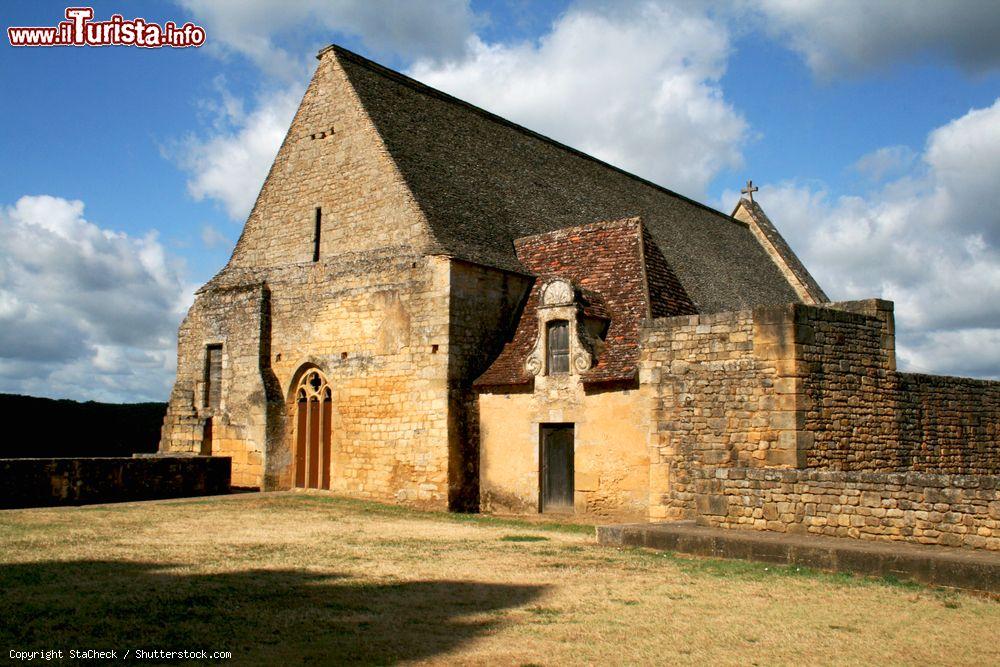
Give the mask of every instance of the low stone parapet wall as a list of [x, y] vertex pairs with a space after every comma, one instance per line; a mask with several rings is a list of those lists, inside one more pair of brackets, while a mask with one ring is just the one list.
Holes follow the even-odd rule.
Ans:
[[691, 470], [695, 518], [699, 524], [716, 527], [825, 535], [870, 540], [890, 540], [1000, 551], [1000, 476], [983, 476], [822, 471], [818, 470], [704, 467]]
[[0, 459], [0, 508], [16, 508], [132, 501], [221, 494], [230, 492], [231, 462], [230, 457], [173, 457], [149, 456], [143, 457], [17, 459]]

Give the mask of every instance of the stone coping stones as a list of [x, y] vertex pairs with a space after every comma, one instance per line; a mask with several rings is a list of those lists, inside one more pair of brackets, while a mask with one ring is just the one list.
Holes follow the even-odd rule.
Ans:
[[750, 531], [736, 531], [698, 526], [692, 522], [656, 523], [597, 526], [597, 539], [601, 545], [644, 547], [710, 557], [743, 559], [772, 563], [804, 566], [822, 570], [893, 578], [996, 595], [1000, 593], [1000, 554], [902, 543], [864, 542], [839, 538]]

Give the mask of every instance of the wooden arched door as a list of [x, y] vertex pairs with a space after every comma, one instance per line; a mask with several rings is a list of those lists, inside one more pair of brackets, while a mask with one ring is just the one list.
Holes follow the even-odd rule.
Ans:
[[330, 388], [324, 376], [317, 370], [313, 369], [304, 374], [296, 390], [297, 413], [295, 444], [295, 486], [301, 488], [330, 489], [330, 475], [332, 396]]

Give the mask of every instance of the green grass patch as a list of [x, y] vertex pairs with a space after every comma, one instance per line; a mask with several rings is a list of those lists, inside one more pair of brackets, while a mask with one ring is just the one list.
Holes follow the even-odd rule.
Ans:
[[806, 566], [766, 563], [757, 561], [704, 557], [666, 551], [655, 551], [639, 547], [621, 547], [618, 551], [629, 554], [639, 562], [647, 565], [668, 562], [687, 574], [724, 578], [737, 578], [744, 581], [764, 581], [777, 578], [801, 578], [817, 580], [834, 585], [852, 587], [877, 585], [916, 591], [926, 591], [929, 587], [923, 584], [891, 576], [879, 577], [857, 575], [845, 572], [827, 572]]

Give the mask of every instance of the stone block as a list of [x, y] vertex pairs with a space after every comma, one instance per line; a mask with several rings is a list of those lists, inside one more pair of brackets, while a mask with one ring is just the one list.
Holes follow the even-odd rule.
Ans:
[[696, 502], [697, 511], [702, 515], [727, 516], [729, 509], [729, 503], [725, 496], [721, 495], [706, 495], [698, 495]]

